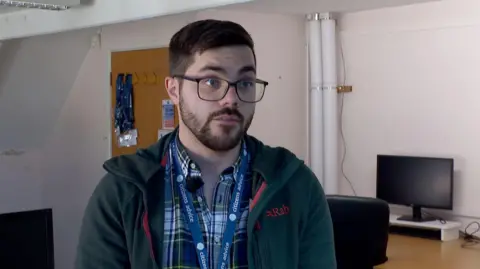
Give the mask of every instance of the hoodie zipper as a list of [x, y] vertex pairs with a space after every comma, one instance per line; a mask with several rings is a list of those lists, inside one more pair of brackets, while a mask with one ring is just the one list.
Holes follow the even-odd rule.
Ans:
[[145, 211], [142, 221], [143, 223], [143, 228], [146, 236], [149, 243], [150, 255], [155, 265], [156, 265], [156, 260], [153, 248], [153, 243], [151, 234], [150, 227], [148, 220], [148, 211]]
[[259, 218], [264, 211], [270, 200], [271, 200], [278, 189], [284, 184], [271, 186], [264, 182], [263, 182], [260, 187], [255, 196], [252, 202], [251, 212], [253, 212], [252, 217], [253, 223], [254, 221], [253, 227], [249, 227], [254, 244], [254, 251], [253, 256], [254, 254], [255, 269], [264, 269], [271, 268], [272, 265], [271, 262], [270, 250], [267, 242], [262, 243], [258, 236], [261, 231], [261, 224]]
[[[257, 237], [253, 230], [261, 227], [260, 222], [259, 224], [258, 218], [261, 214], [255, 214], [252, 219], [252, 223], [254, 223], [253, 228], [252, 225], [248, 225], [248, 236], [253, 242], [253, 250], [252, 248], [253, 255], [254, 269], [262, 269], [263, 267], [260, 250], [260, 245]], [[261, 186], [256, 193], [250, 205], [250, 212], [262, 212], [263, 209], [256, 206], [260, 200], [264, 193], [267, 188], [266, 182], [262, 182]], [[265, 203], [262, 199], [262, 204], [266, 204]]]
[[[154, 247], [149, 218], [148, 209], [148, 199], [144, 196], [144, 201], [145, 209], [142, 220], [144, 232], [149, 244], [150, 255], [154, 265], [154, 268], [159, 268], [159, 265], [158, 265]], [[168, 155], [164, 154], [160, 163], [162, 168], [165, 168], [166, 166]], [[146, 192], [148, 191], [144, 191], [144, 195]]]
[[268, 185], [264, 182], [263, 182], [254, 197], [251, 204], [250, 205], [250, 212], [254, 208], [261, 196], [267, 186]]
[[[261, 227], [261, 225], [258, 220], [258, 219], [268, 203], [275, 193], [279, 189], [284, 186], [285, 182], [283, 184], [275, 185], [269, 185], [264, 181], [263, 182], [255, 195], [250, 208], [249, 220], [250, 220], [247, 226], [247, 234], [248, 238], [254, 239], [253, 262], [255, 263], [254, 266], [255, 269], [263, 269], [263, 265], [260, 250], [260, 245], [257, 238], [254, 234], [255, 227]], [[260, 176], [264, 180], [265, 180], [265, 176], [259, 171], [256, 171]]]
[[[252, 231], [250, 239], [253, 240], [253, 260], [255, 267], [255, 269], [261, 269], [263, 268], [262, 261], [260, 257], [260, 244], [258, 243], [258, 239], [256, 235]], [[260, 199], [260, 198], [267, 187], [267, 184], [264, 180], [260, 186], [260, 187], [254, 197], [250, 205], [250, 213], [254, 209]], [[255, 219], [255, 224], [253, 229], [257, 229], [257, 230], [261, 229], [260, 223], [259, 221]]]

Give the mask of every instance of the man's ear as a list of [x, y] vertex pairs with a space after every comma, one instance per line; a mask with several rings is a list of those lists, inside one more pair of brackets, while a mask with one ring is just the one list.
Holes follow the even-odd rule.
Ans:
[[180, 88], [179, 81], [176, 79], [172, 77], [166, 77], [165, 80], [165, 86], [168, 94], [170, 98], [175, 105], [178, 105], [179, 103], [179, 92]]

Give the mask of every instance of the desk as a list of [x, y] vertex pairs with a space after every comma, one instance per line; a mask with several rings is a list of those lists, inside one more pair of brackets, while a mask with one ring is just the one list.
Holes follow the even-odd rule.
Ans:
[[446, 242], [390, 234], [387, 253], [389, 259], [385, 264], [375, 267], [375, 269], [480, 269], [480, 245], [473, 246], [466, 248], [461, 248], [462, 240], [458, 240]]

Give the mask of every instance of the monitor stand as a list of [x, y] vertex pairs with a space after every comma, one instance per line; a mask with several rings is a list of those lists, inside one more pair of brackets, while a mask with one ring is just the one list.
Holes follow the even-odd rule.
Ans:
[[421, 206], [412, 206], [412, 215], [406, 215], [398, 217], [397, 220], [403, 221], [418, 222], [425, 222], [434, 221], [437, 219], [435, 218], [430, 216], [428, 217], [422, 216]]

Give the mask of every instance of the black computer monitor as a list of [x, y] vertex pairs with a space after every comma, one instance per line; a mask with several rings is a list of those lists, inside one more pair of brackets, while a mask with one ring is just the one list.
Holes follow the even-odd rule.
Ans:
[[411, 206], [413, 211], [412, 216], [402, 216], [397, 219], [401, 220], [419, 222], [435, 220], [431, 217], [422, 216], [421, 207], [452, 210], [453, 206], [453, 184], [454, 160], [450, 158], [419, 157], [407, 156], [377, 155], [377, 188], [376, 193], [378, 198], [392, 204]]
[[54, 269], [53, 229], [52, 220], [52, 209], [37, 210], [0, 214], [0, 268], [24, 268], [47, 269]]

